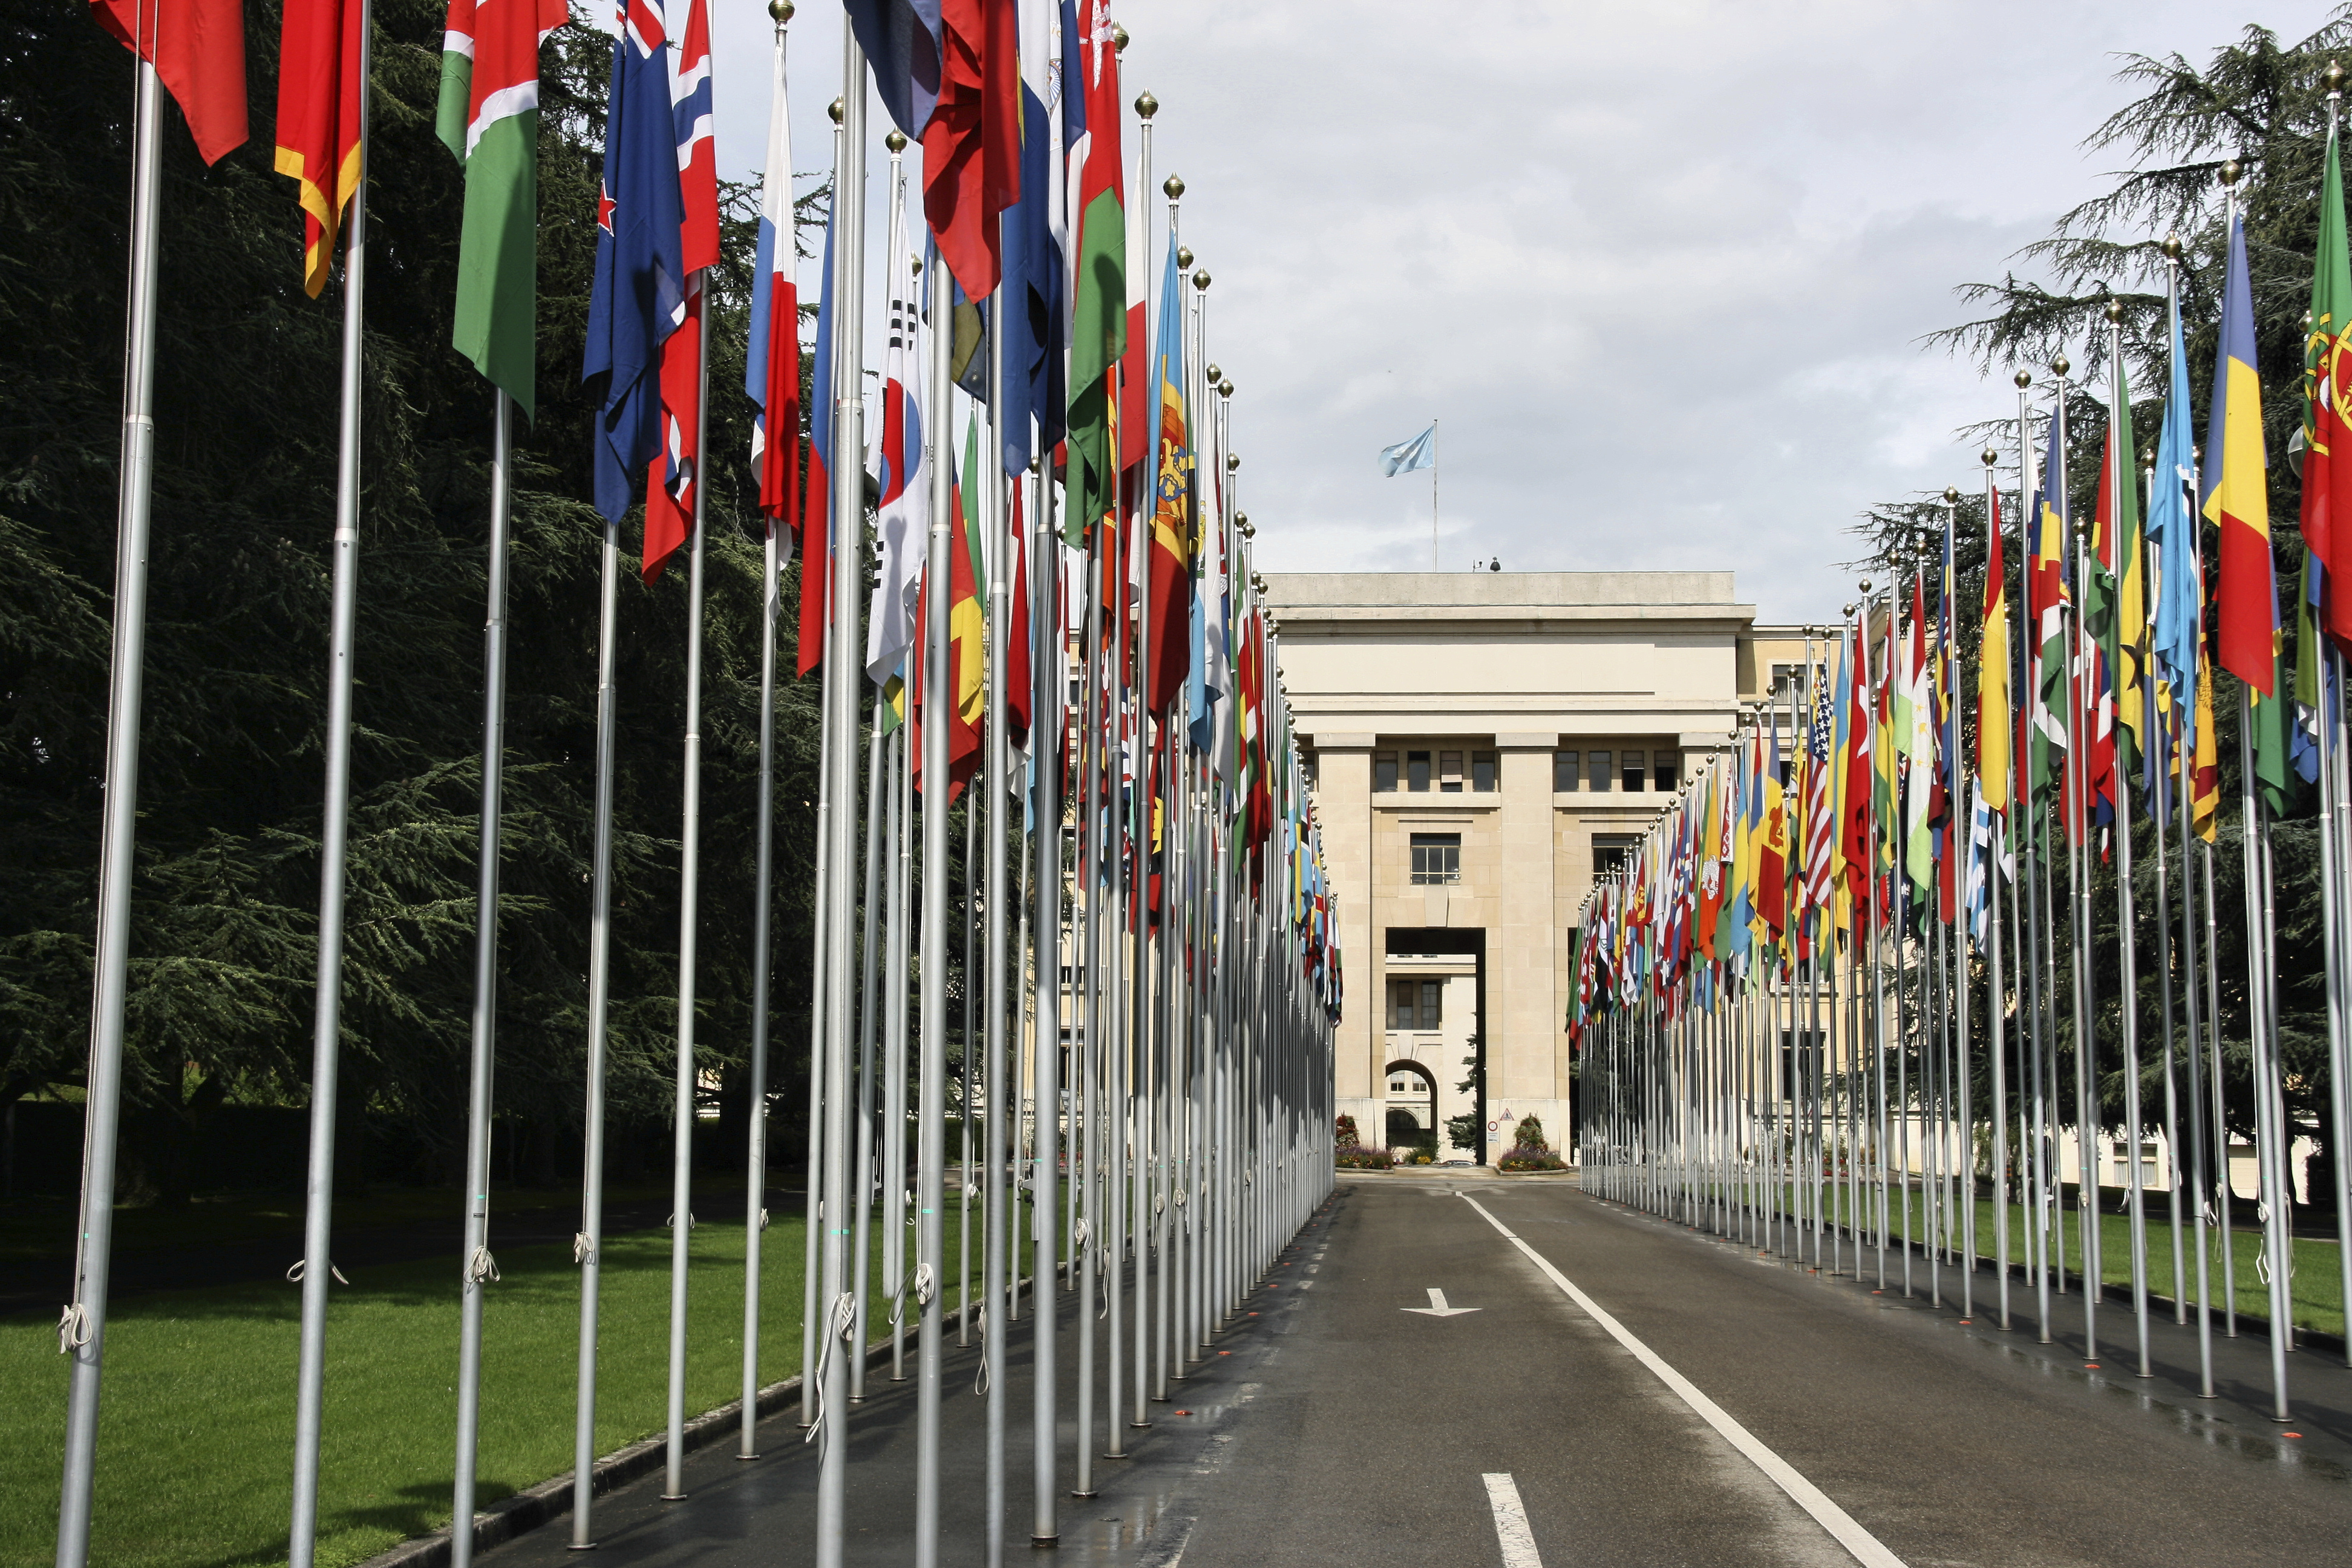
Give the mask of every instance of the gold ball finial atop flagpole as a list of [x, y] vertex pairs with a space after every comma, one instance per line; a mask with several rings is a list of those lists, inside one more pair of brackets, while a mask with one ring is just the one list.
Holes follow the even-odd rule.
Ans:
[[1217, 387], [1220, 395], [1229, 399], [1234, 393], [1234, 384], [1229, 379], [1220, 378]]
[[1155, 96], [1147, 89], [1139, 94], [1134, 101], [1134, 108], [1139, 118], [1148, 121], [1154, 117], [1160, 105]]
[[1858, 586], [1860, 592], [1866, 596], [1872, 590], [1873, 584], [1871, 579], [1865, 577], [1859, 580]]
[[2321, 79], [2332, 96], [2339, 92], [2346, 74], [2338, 62], [2331, 60]]
[[1213, 362], [1205, 367], [1205, 376], [1212, 384], [1215, 383], [1221, 378], [1221, 372], [1219, 366]]
[[1177, 255], [1178, 263], [1180, 269], [1189, 268], [1193, 260], [1193, 252], [1187, 247], [1180, 246]]
[[1115, 50], [1122, 55], [1129, 43], [1129, 35], [1122, 26], [1114, 23], [1111, 36]]
[[772, 18], [780, 27], [790, 20], [795, 13], [796, 7], [793, 0], [772, 0], [767, 8]]
[[1948, 485], [1942, 498], [1947, 505], [1957, 505], [1961, 498], [1957, 487]]
[[1858, 605], [1851, 601], [1843, 605], [1843, 616], [1849, 620], [1854, 616]]
[[842, 124], [845, 112], [845, 99], [837, 97], [828, 105], [828, 114], [833, 122], [836, 125]]
[[2069, 358], [2062, 352], [2053, 360], [2052, 368], [2055, 375], [2063, 381], [2070, 373], [2072, 367]]
[[1980, 460], [1984, 467], [1990, 469], [1998, 462], [1999, 454], [1994, 447], [1989, 446], [1979, 455]]
[[[1164, 195], [1171, 201], [1181, 200], [1186, 189], [1185, 182], [1178, 174], [1171, 174], [1163, 183], [1162, 187]], [[1189, 251], [1184, 251], [1185, 256], [1189, 256]]]
[[2124, 315], [2124, 308], [2119, 299], [2110, 297], [2105, 307], [2105, 315], [2111, 323], [2120, 324]]
[[1236, 526], [1244, 531], [1245, 534], [1255, 535], [1249, 521], [1247, 512], [1236, 510], [1234, 519]]
[[904, 133], [894, 128], [886, 136], [886, 148], [894, 154], [902, 153], [908, 144], [908, 140]]
[[1196, 290], [1204, 292], [1210, 287], [1212, 280], [1211, 275], [1204, 268], [1193, 273], [1192, 279]]
[[2032, 385], [2032, 378], [2030, 373], [2021, 368], [2012, 379], [2021, 391]]
[[1226, 459], [1226, 466], [1229, 472], [1235, 472], [1241, 465], [1241, 460], [1237, 453], [1228, 453]]
[[2161, 242], [2160, 248], [2161, 252], [2169, 261], [2178, 262], [2181, 259], [2184, 253], [2184, 247], [2177, 233], [2171, 233]]
[[2224, 159], [2219, 169], [2220, 181], [2226, 187], [2234, 187], [2243, 174], [2243, 165], [2235, 158]]

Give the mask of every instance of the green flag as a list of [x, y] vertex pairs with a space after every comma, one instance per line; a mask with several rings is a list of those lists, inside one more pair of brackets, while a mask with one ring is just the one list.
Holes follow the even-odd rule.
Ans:
[[1119, 444], [1111, 374], [1127, 347], [1126, 217], [1124, 209], [1118, 58], [1102, 0], [1088, 0], [1082, 9], [1076, 80], [1064, 86], [1084, 128], [1075, 172], [1079, 189], [1069, 364], [1066, 538], [1076, 545], [1118, 501]]
[[568, 18], [565, 0], [450, 0], [436, 132], [465, 169], [466, 191], [452, 344], [530, 417], [535, 410], [535, 325], [539, 45]]

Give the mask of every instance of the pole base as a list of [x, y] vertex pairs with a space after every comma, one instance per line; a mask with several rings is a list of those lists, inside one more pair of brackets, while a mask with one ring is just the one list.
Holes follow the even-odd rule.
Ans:
[[1147, 1421], [1134, 1420], [1128, 1424], [1131, 1430], [1150, 1430], [1154, 1424]]
[[1040, 1536], [1033, 1535], [1031, 1542], [1032, 1548], [1035, 1550], [1050, 1550], [1058, 1548], [1059, 1540], [1058, 1535]]
[[689, 1494], [684, 1493], [671, 1493], [666, 1492], [659, 1495], [659, 1500], [666, 1501], [676, 1501], [686, 1500]]
[[573, 1552], [585, 1552], [596, 1550], [599, 1543], [594, 1542], [570, 1542], [566, 1550]]
[[756, 1460], [761, 1457], [760, 1453], [756, 1451], [750, 1452], [739, 1452], [732, 1457], [740, 1461], [746, 1461]]

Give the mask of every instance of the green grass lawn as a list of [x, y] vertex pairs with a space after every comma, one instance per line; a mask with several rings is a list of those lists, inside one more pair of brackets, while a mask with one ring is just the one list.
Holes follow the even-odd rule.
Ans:
[[[2332, 1241], [2298, 1237], [2292, 1239], [2292, 1297], [2295, 1326], [2339, 1336], [2346, 1332], [2337, 1246]], [[2260, 1232], [2241, 1229], [2231, 1232], [2238, 1312], [2266, 1320], [2270, 1317], [2269, 1292], [2256, 1267], [2264, 1245]], [[2168, 1197], [2153, 1193], [2146, 1202], [2148, 1262], [2147, 1288], [2153, 1295], [2172, 1295], [2171, 1232]], [[2101, 1213], [2099, 1237], [2103, 1282], [2127, 1289], [2131, 1281], [2129, 1217], [2118, 1213]], [[2079, 1216], [2070, 1206], [2059, 1215], [2060, 1240], [2070, 1281], [2079, 1277], [2082, 1250]], [[2222, 1254], [2220, 1236], [2210, 1228], [2207, 1234], [2210, 1282], [2217, 1320], [2222, 1307]], [[1994, 1205], [1989, 1199], [1977, 1200], [1978, 1251], [1987, 1260], [1994, 1255]], [[2021, 1205], [2011, 1204], [2011, 1263], [2021, 1265], [2026, 1258], [2026, 1210]], [[2193, 1225], [2183, 1226], [2183, 1270], [2192, 1301], [2195, 1295], [2195, 1234]], [[1924, 1242], [1930, 1231], [1920, 1192], [1914, 1190], [1908, 1235]], [[1905, 1236], [1899, 1193], [1889, 1192], [1890, 1230], [1895, 1237]], [[1847, 1211], [1843, 1191], [1826, 1200], [1832, 1217], [1843, 1223]], [[1867, 1184], [1862, 1207], [1866, 1226], [1875, 1226]], [[2252, 1212], [2251, 1199], [2235, 1202], [2233, 1220]]]
[[[289, 1503], [299, 1299], [295, 1286], [270, 1283], [129, 1297], [110, 1315], [99, 1442], [92, 1560], [123, 1568], [283, 1563]], [[451, 1520], [459, 1309], [455, 1259], [348, 1269], [329, 1323], [319, 1558], [329, 1567], [354, 1563]], [[504, 1250], [486, 1304], [478, 1499], [485, 1504], [572, 1468], [579, 1277], [567, 1245]], [[47, 1321], [0, 1319], [0, 1406], [13, 1413], [0, 1451], [0, 1566], [31, 1568], [53, 1559], [68, 1367]], [[597, 1451], [605, 1453], [660, 1428], [666, 1405], [669, 1237], [658, 1231], [608, 1239], [602, 1278]], [[743, 1237], [741, 1226], [704, 1223], [692, 1241], [687, 1409], [695, 1414], [734, 1399], [740, 1388]], [[800, 1216], [778, 1215], [764, 1238], [761, 1381], [772, 1383], [799, 1370], [803, 1228]], [[958, 1216], [952, 1193], [947, 1216], [945, 1298], [955, 1301]], [[873, 1331], [886, 1333], [887, 1307], [875, 1311]]]

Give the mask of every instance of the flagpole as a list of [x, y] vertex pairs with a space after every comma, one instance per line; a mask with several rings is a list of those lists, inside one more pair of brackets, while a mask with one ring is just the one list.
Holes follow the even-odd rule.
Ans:
[[84, 1154], [73, 1296], [58, 1325], [59, 1350], [71, 1357], [56, 1568], [83, 1568], [89, 1554], [97, 1431], [110, 1279], [137, 801], [153, 444], [152, 413], [160, 176], [161, 86], [154, 66], [142, 55], [136, 70], [122, 427], [118, 510], [119, 533]]
[[1438, 445], [1437, 437], [1438, 418], [1433, 416], [1431, 429], [1432, 514], [1433, 574], [1439, 570], [1438, 477]]
[[[2136, 911], [2132, 876], [2132, 845], [2128, 771], [2117, 765], [2115, 813], [2121, 1041], [2124, 1058], [2128, 1166], [2127, 1194], [2132, 1272], [2131, 1284], [2140, 1378], [2153, 1377], [2147, 1294], [2147, 1236], [2142, 1151], [2144, 1138], [2138, 1046]], [[2123, 507], [2134, 486], [2133, 456], [2123, 442], [2112, 441], [2107, 551], [2117, 569], [2123, 568], [2126, 542], [2122, 535]], [[2121, 303], [2111, 300], [2105, 310], [2110, 327], [2110, 430], [2127, 416], [2121, 357]], [[2132, 651], [2138, 684], [2146, 681], [2145, 663], [2136, 644]], [[2146, 745], [2145, 713], [2132, 730], [2140, 748]], [[2114, 614], [2120, 619], [2122, 581], [2117, 574]], [[2119, 682], [2120, 670], [2109, 672], [2110, 682]], [[2120, 627], [2116, 640], [2119, 660], [2122, 655]]]
[[[807, 1373], [821, 1384], [818, 1416], [823, 1446], [818, 1483], [815, 1568], [841, 1568], [845, 1546], [849, 1362], [862, 1361], [861, 1347], [845, 1341], [854, 1324], [846, 1231], [842, 1223], [850, 1207], [847, 1132], [849, 1066], [856, 1006], [849, 984], [856, 942], [849, 916], [855, 907], [857, 684], [862, 673], [858, 594], [863, 583], [863, 489], [847, 468], [829, 495], [830, 645], [824, 676], [833, 721], [830, 784], [836, 809], [831, 825], [828, 903], [830, 933], [824, 1071], [824, 1241], [821, 1257], [824, 1312], [819, 1365]], [[832, 448], [848, 465], [862, 450], [862, 291], [864, 251], [865, 59], [853, 31], [844, 30], [844, 85], [835, 118], [841, 130], [834, 193], [838, 237], [828, 289], [833, 300], [836, 374], [831, 382], [835, 406], [814, 414], [832, 420]]]
[[332, 602], [324, 747], [325, 785], [320, 839], [320, 894], [300, 1339], [296, 1420], [296, 1449], [289, 1552], [289, 1568], [310, 1568], [315, 1551], [328, 1289], [334, 1272], [331, 1251], [341, 1026], [341, 981], [350, 791], [350, 738], [355, 637], [360, 477], [362, 359], [364, 307], [366, 168], [372, 22], [370, 0], [358, 0], [358, 126], [353, 146], [354, 175], [346, 224]]
[[[738, 1459], [758, 1458], [757, 1445], [762, 1241], [769, 1216], [764, 1199], [767, 1169], [768, 1068], [772, 851], [772, 800], [774, 770], [776, 639], [781, 613], [780, 520], [771, 518], [766, 530], [762, 555], [762, 630], [759, 723], [760, 766], [756, 795], [755, 871], [746, 1165], [746, 1241], [740, 1427]], [[778, 23], [778, 49], [781, 57], [782, 25]]]
[[453, 1568], [468, 1568], [473, 1556], [483, 1300], [486, 1287], [499, 1278], [488, 1238], [491, 1094], [494, 1073], [504, 713], [507, 646], [507, 574], [510, 521], [511, 401], [502, 389], [495, 389], [485, 642], [485, 682], [476, 952], [467, 1152], [467, 1213], [461, 1283], [461, 1333], [451, 1558]]
[[615, 682], [619, 523], [607, 517], [603, 539], [598, 651], [596, 773], [593, 844], [587, 1056], [583, 1099], [583, 1153], [582, 1227], [574, 1241], [575, 1258], [583, 1268], [577, 1371], [572, 1546], [582, 1551], [593, 1545], [596, 1391], [605, 1127], [604, 1104], [609, 1021], [612, 849], [617, 720]]
[[[1034, 1005], [1034, 1231], [1036, 1334], [1033, 1394], [1034, 1417], [1033, 1546], [1051, 1546], [1057, 1541], [1054, 1335], [1059, 1085], [1058, 1058], [1062, 1010], [1057, 947], [1062, 922], [1062, 813], [1058, 756], [1045, 752], [1035, 772], [1031, 883]], [[1042, 483], [1032, 611], [1036, 619], [1033, 733], [1051, 740], [1057, 754], [1063, 736], [1062, 682], [1048, 676], [1063, 669], [1067, 655], [1059, 636], [1058, 543], [1050, 526], [1051, 485]], [[1001, 857], [1002, 835], [991, 839], [991, 859]], [[992, 887], [1001, 887], [1001, 878], [992, 868]], [[1001, 1545], [1001, 1536], [992, 1536], [992, 1551]], [[1012, 1036], [1017, 1057], [1018, 1029]], [[998, 1371], [1003, 1370], [1000, 1341]]]

